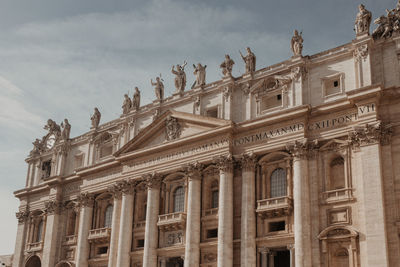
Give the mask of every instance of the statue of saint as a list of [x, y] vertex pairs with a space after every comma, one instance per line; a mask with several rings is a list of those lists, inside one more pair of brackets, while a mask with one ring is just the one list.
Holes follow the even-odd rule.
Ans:
[[194, 71], [193, 73], [196, 77], [196, 79], [194, 87], [203, 86], [204, 86], [206, 82], [205, 83], [206, 73], [206, 69], [207, 65], [203, 66], [200, 64], [202, 63], [198, 63], [196, 67], [193, 63]]
[[130, 109], [131, 109], [132, 105], [131, 99], [129, 98], [128, 94], [125, 94], [124, 97], [123, 106], [122, 104], [123, 114], [125, 114], [129, 113]]
[[184, 69], [187, 63], [186, 64], [186, 60], [183, 65], [176, 64], [176, 70], [175, 70], [173, 65], [172, 68], [171, 72], [174, 74], [175, 74], [175, 81], [176, 93], [181, 93], [185, 90], [186, 82], [186, 75]]
[[68, 119], [64, 119], [64, 122], [61, 122], [61, 126], [63, 129], [61, 135], [63, 140], [68, 140], [70, 138], [70, 134], [71, 126], [68, 121]]
[[140, 92], [138, 88], [139, 87], [135, 87], [135, 90], [132, 101], [132, 106], [136, 111], [139, 110], [140, 106]]
[[355, 29], [357, 35], [366, 34], [364, 33], [369, 34], [369, 31], [371, 20], [372, 15], [370, 11], [367, 10], [363, 4], [360, 4], [359, 7], [359, 11], [356, 17], [355, 24]]
[[154, 86], [155, 86], [155, 93], [158, 100], [163, 100], [164, 94], [164, 86], [160, 78], [161, 77], [156, 77], [156, 81], [154, 84], [151, 78], [151, 85]]
[[32, 143], [34, 147], [30, 153], [31, 156], [36, 154], [40, 154], [44, 149], [44, 146], [41, 140], [37, 138], [36, 139], [33, 143]]
[[99, 125], [101, 117], [101, 113], [99, 111], [97, 107], [95, 107], [94, 110], [94, 114], [91, 116], [92, 128], [97, 128]]
[[245, 63], [246, 69], [245, 68], [246, 74], [253, 73], [255, 70], [256, 62], [256, 58], [254, 54], [249, 47], [246, 48], [247, 52], [247, 55], [245, 56], [239, 51], [240, 54], [242, 58]]
[[294, 55], [295, 56], [302, 56], [303, 42], [302, 33], [299, 34], [297, 30], [294, 30], [294, 34], [291, 40], [291, 48]]
[[225, 55], [225, 59], [220, 65], [221, 70], [222, 68], [222, 72], [224, 76], [225, 77], [232, 77], [232, 70], [233, 66], [235, 63], [230, 57], [229, 55]]

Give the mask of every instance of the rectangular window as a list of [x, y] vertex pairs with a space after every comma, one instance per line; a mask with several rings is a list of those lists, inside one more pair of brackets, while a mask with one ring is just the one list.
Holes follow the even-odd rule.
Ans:
[[106, 145], [100, 148], [100, 158], [103, 158], [112, 154], [112, 145], [110, 144], [108, 145]]
[[322, 82], [323, 92], [324, 97], [328, 97], [332, 96], [339, 95], [344, 92], [343, 91], [343, 80], [344, 74], [340, 73], [326, 77], [322, 78]]
[[216, 118], [218, 118], [218, 107], [213, 107], [215, 108], [211, 108], [206, 111], [206, 116]]
[[214, 190], [213, 192], [212, 190], [212, 197], [211, 208], [218, 208], [218, 204], [219, 192], [218, 190]]
[[270, 222], [269, 225], [269, 232], [284, 231], [285, 229], [285, 221], [278, 221], [276, 222]]
[[97, 250], [97, 253], [98, 255], [107, 254], [108, 250], [108, 246], [101, 246], [103, 247], [99, 247]]
[[137, 246], [135, 247], [140, 248], [144, 247], [144, 239], [138, 239], [137, 242]]
[[84, 154], [77, 154], [79, 155], [75, 155], [74, 164], [74, 168], [79, 168], [83, 166], [84, 158]]
[[261, 111], [263, 111], [274, 108], [281, 107], [283, 106], [282, 97], [282, 96], [279, 92], [279, 94], [270, 95], [266, 96], [261, 99]]
[[207, 230], [207, 238], [214, 238], [218, 237], [218, 229], [209, 229], [211, 230]]
[[50, 177], [51, 173], [51, 160], [49, 160], [42, 163], [42, 178], [46, 178]]

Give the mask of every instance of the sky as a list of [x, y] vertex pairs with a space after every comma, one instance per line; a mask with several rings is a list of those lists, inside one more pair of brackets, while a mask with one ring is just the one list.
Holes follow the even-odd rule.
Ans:
[[[239, 49], [243, 54], [247, 46], [251, 47], [257, 58], [257, 68], [262, 68], [291, 58], [290, 39], [295, 28], [303, 32], [304, 46], [303, 55], [311, 55], [350, 42], [355, 37], [354, 22], [360, 1], [338, 0], [325, 1], [317, 0], [254, 0], [206, 0], [198, 1], [181, 0], [114, 1], [104, 0], [2, 0], [0, 13], [0, 117], [0, 255], [13, 253], [17, 223], [15, 216], [19, 203], [12, 193], [25, 186], [27, 166], [24, 160], [32, 148], [32, 142], [46, 134], [43, 127], [49, 117], [59, 123], [65, 118], [72, 124], [71, 137], [78, 136], [90, 129], [90, 117], [97, 106], [102, 114], [102, 123], [120, 117], [122, 110], [123, 94], [128, 93], [132, 97], [134, 87], [138, 86], [142, 93], [142, 106], [156, 99], [150, 81], [161, 73], [165, 86], [165, 95], [169, 96], [174, 91], [172, 65], [181, 64], [186, 60], [187, 90], [194, 81], [192, 64], [202, 63], [207, 65], [207, 83], [219, 80], [222, 76], [219, 65], [228, 53], [235, 62], [233, 76], [244, 74], [244, 64], [239, 54]], [[386, 13], [385, 8], [393, 9], [397, 2], [393, 0], [362, 0], [366, 8], [372, 12], [373, 19]], [[377, 26], [371, 24], [371, 32]]]

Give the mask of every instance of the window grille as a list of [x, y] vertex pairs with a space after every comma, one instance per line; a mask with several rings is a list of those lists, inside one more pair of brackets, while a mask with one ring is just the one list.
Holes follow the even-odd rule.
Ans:
[[271, 193], [270, 191], [271, 198], [286, 196], [287, 192], [287, 185], [286, 172], [283, 168], [278, 168], [273, 171], [271, 175]]
[[109, 228], [111, 228], [112, 222], [113, 207], [114, 206], [111, 205], [107, 206], [105, 213], [104, 226], [104, 227]]
[[178, 187], [174, 192], [173, 199], [174, 197], [174, 212], [180, 212], [184, 211], [184, 200], [185, 194], [184, 196], [184, 191], [183, 187]]
[[211, 208], [218, 208], [218, 204], [219, 192], [218, 190], [214, 190], [213, 192], [212, 190], [212, 197]]

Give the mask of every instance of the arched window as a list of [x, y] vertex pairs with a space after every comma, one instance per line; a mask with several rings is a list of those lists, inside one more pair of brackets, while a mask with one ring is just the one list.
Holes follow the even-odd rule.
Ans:
[[344, 161], [343, 157], [340, 156], [333, 159], [330, 164], [330, 190], [342, 189], [345, 188], [345, 178]]
[[270, 197], [272, 198], [286, 196], [287, 194], [287, 183], [286, 172], [285, 170], [281, 168], [277, 168], [272, 172], [270, 182]]
[[42, 241], [43, 227], [43, 220], [41, 220], [38, 225], [36, 240], [36, 242], [38, 242]]
[[211, 185], [211, 208], [218, 208], [219, 200], [219, 194], [218, 181], [213, 181], [213, 183]]
[[182, 212], [184, 209], [184, 191], [183, 187], [178, 187], [174, 192], [173, 196], [174, 202], [174, 212]]
[[107, 228], [111, 228], [112, 221], [113, 207], [112, 205], [108, 205], [105, 212], [104, 223], [104, 227]]
[[77, 216], [75, 212], [73, 211], [71, 211], [68, 217], [67, 235], [74, 235], [75, 233], [76, 216]]

